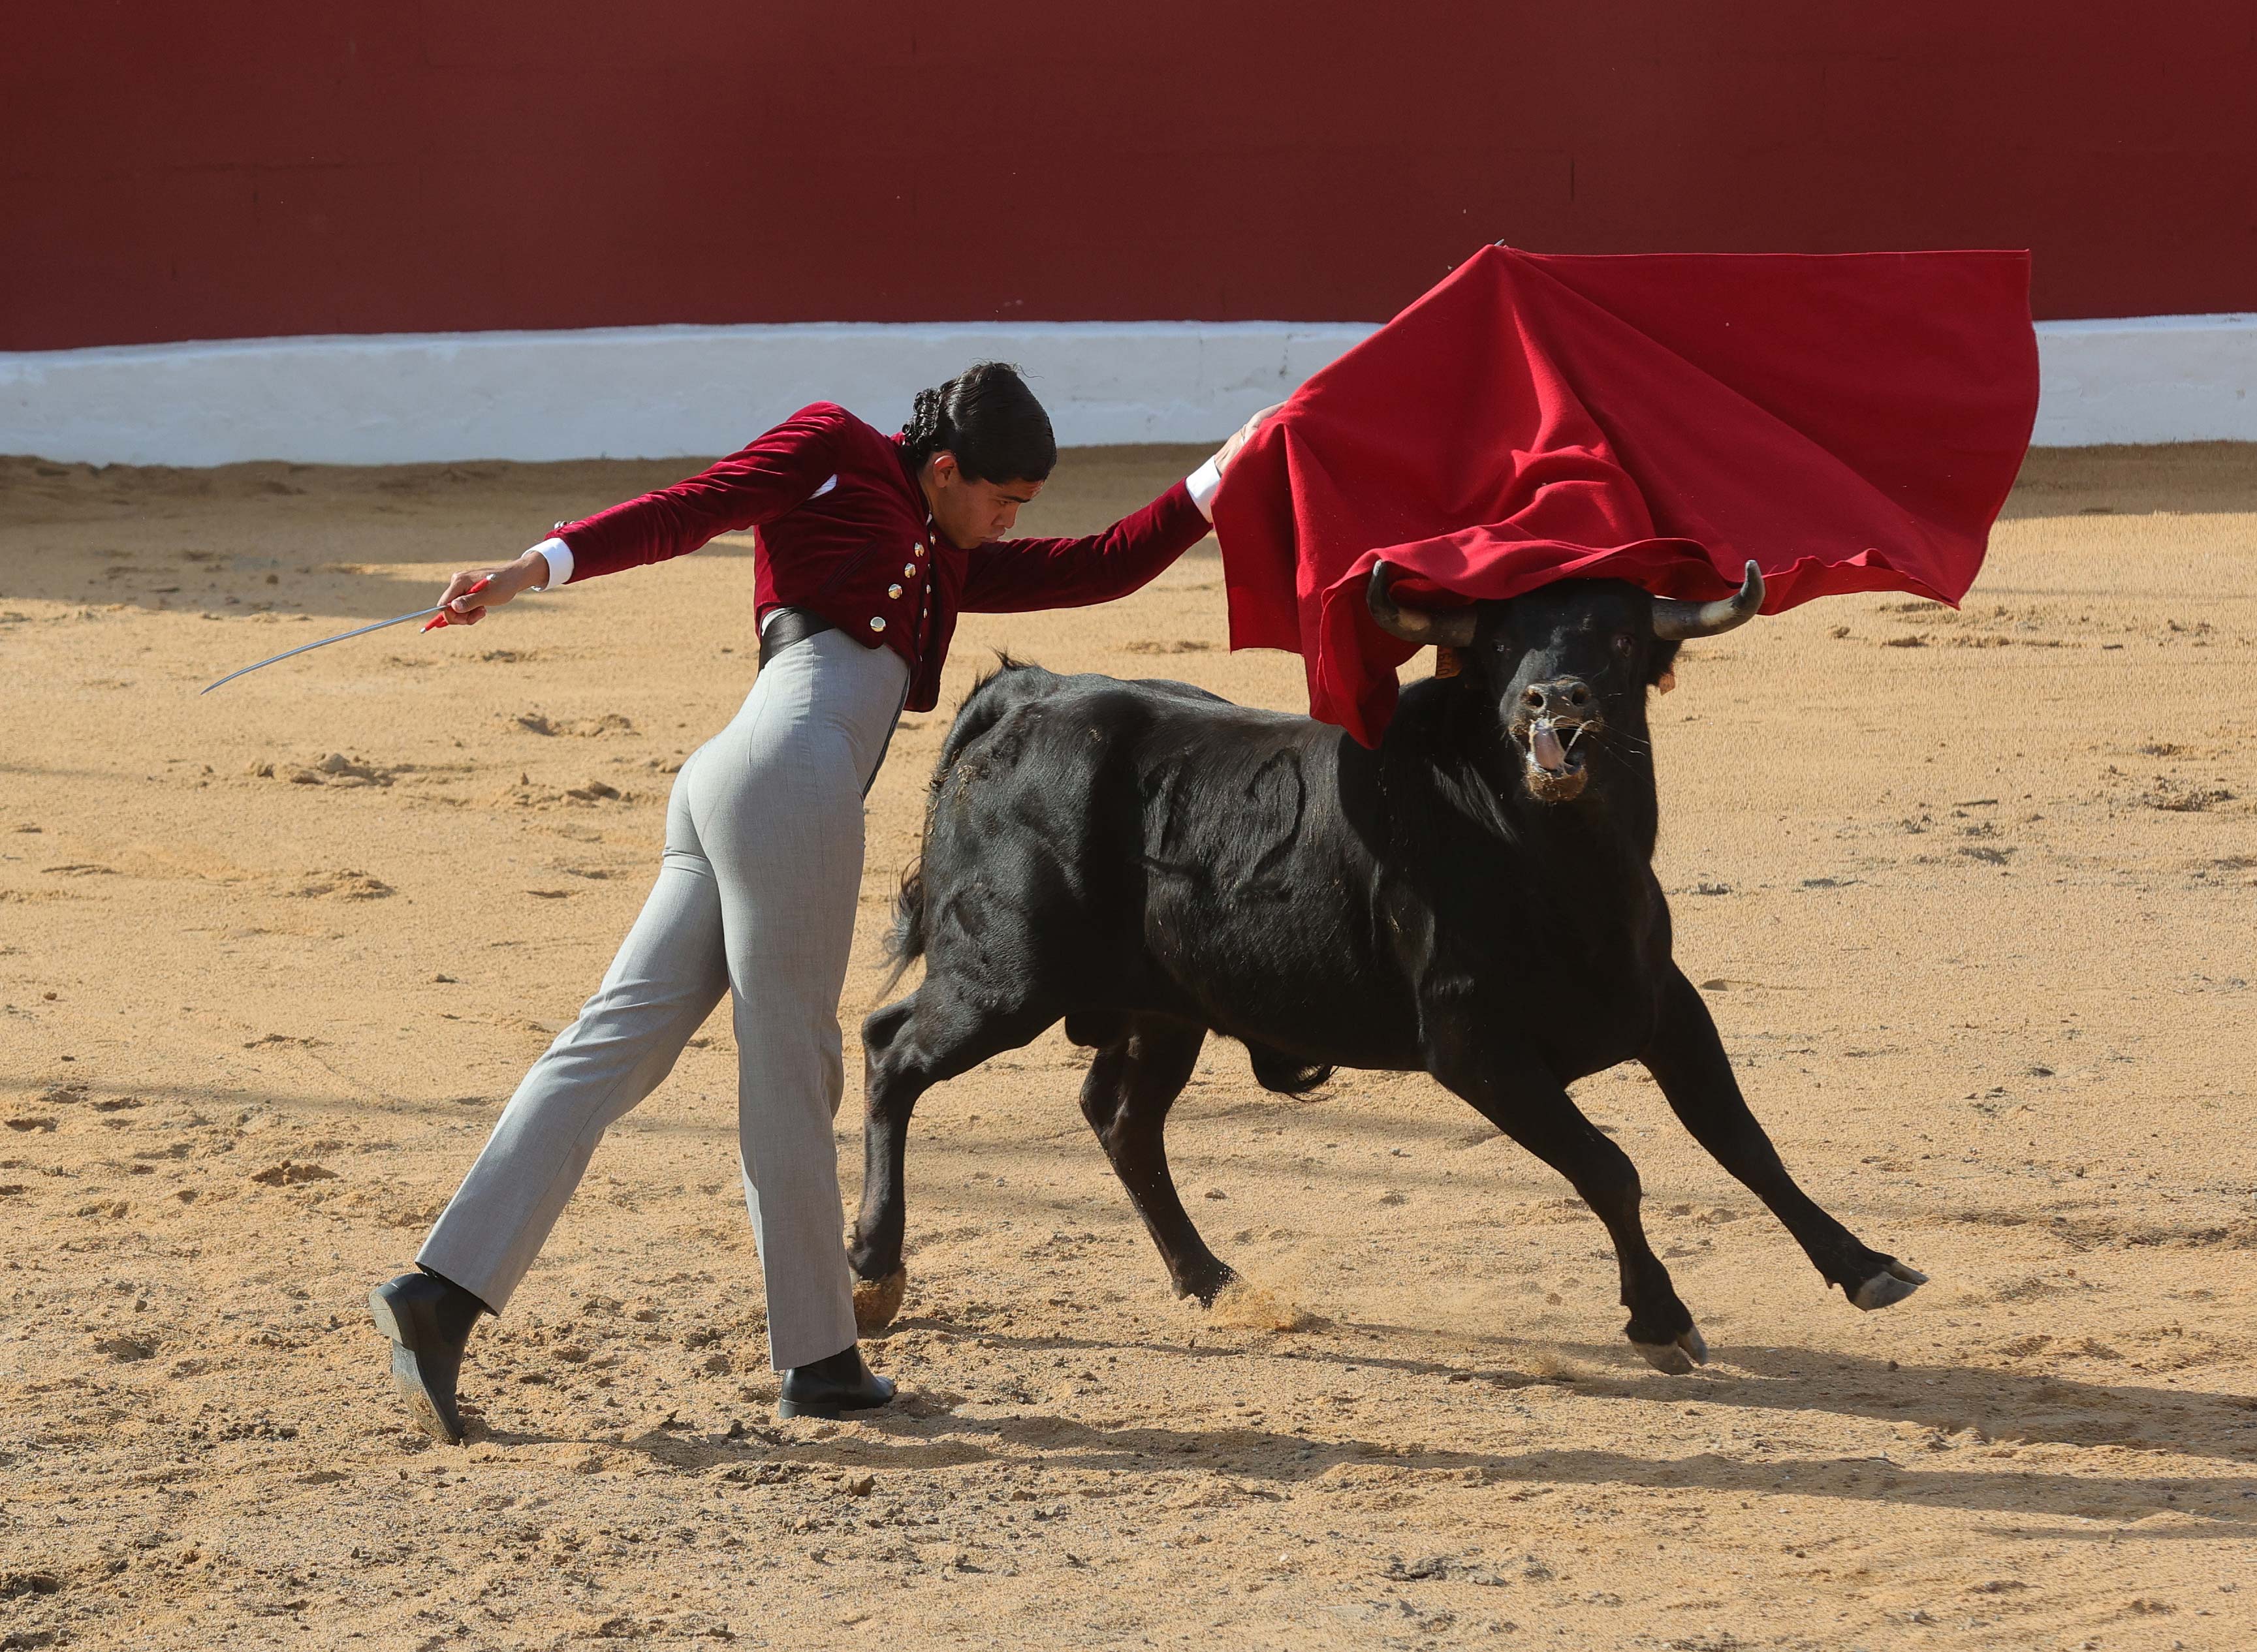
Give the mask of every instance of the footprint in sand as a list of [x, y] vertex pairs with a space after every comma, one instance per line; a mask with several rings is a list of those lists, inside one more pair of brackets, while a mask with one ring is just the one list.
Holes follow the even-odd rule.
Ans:
[[370, 900], [386, 898], [397, 893], [393, 887], [364, 872], [349, 869], [331, 871], [311, 871], [277, 879], [272, 893], [279, 898], [310, 899], [334, 898], [350, 900]]
[[341, 752], [330, 752], [308, 765], [267, 759], [253, 759], [246, 766], [245, 773], [250, 778], [278, 779], [297, 785], [344, 787], [391, 786], [398, 771], [359, 759]]
[[591, 780], [580, 786], [561, 788], [534, 783], [528, 774], [521, 774], [516, 785], [492, 800], [494, 804], [544, 809], [560, 803], [577, 806], [598, 805], [607, 802], [633, 802], [637, 795], [599, 780]]
[[2158, 776], [2138, 801], [2148, 808], [2163, 811], [2185, 813], [2207, 812], [2235, 801], [2237, 794], [2224, 785], [2210, 785], [2180, 780], [2173, 777]]
[[636, 731], [631, 720], [618, 713], [605, 713], [593, 717], [553, 718], [537, 710], [505, 717], [506, 724], [543, 737], [598, 738], [613, 735], [633, 735]]
[[317, 1163], [286, 1160], [251, 1175], [249, 1179], [255, 1183], [271, 1186], [289, 1186], [338, 1179], [338, 1173]]

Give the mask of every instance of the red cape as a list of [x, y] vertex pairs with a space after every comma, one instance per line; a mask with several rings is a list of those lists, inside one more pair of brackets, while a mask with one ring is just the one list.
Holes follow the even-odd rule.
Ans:
[[1395, 668], [1417, 651], [1376, 629], [1363, 603], [1369, 567], [1381, 557], [1407, 571], [1398, 588], [1413, 603], [1504, 598], [1564, 576], [1624, 578], [1660, 595], [1709, 600], [1737, 588], [1746, 560], [1764, 569], [1769, 613], [1830, 593], [1893, 589], [1956, 604], [1971, 582], [2027, 447], [2039, 391], [2025, 251], [1955, 251], [1901, 254], [1545, 256], [1485, 248], [1368, 340], [1312, 377], [1235, 459], [1214, 505], [1229, 596], [1232, 647], [1281, 647], [1305, 656], [1312, 712], [1374, 745], [1395, 708]]

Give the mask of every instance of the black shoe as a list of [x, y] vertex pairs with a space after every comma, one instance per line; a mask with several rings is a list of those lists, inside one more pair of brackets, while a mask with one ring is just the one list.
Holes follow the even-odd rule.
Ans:
[[393, 1343], [391, 1370], [395, 1385], [420, 1425], [443, 1442], [460, 1445], [465, 1435], [455, 1399], [463, 1352], [478, 1316], [491, 1310], [473, 1294], [433, 1274], [421, 1272], [401, 1275], [372, 1290], [370, 1300], [374, 1323]]
[[784, 1374], [777, 1408], [779, 1418], [806, 1417], [837, 1419], [845, 1413], [883, 1407], [894, 1398], [896, 1387], [889, 1379], [867, 1371], [856, 1345], [850, 1345], [845, 1351], [822, 1360], [788, 1370]]

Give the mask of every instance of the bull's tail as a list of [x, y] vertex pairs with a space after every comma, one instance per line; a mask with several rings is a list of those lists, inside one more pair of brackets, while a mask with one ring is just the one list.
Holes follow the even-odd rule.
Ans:
[[889, 971], [881, 990], [881, 994], [890, 994], [909, 966], [924, 953], [926, 940], [924, 922], [924, 890], [921, 858], [904, 872], [897, 897], [893, 927], [884, 947]]
[[994, 726], [1015, 702], [1007, 687], [1015, 674], [1029, 671], [1049, 675], [999, 651], [996, 669], [979, 680], [961, 707], [945, 738], [930, 780], [920, 857], [904, 872], [896, 901], [894, 925], [884, 949], [890, 969], [881, 992], [890, 993], [911, 964], [924, 955], [928, 938], [923, 859], [933, 833], [934, 809], [944, 781], [968, 746]]

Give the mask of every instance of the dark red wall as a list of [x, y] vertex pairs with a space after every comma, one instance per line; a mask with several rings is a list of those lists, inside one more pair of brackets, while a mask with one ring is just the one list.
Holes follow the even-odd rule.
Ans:
[[195, 6], [70, 0], [11, 10], [0, 68], [0, 349], [289, 334], [816, 320], [1383, 319], [1485, 239], [1558, 251], [2032, 246], [2041, 317], [2257, 309], [2257, 8], [2246, 0], [1843, 4], [1815, 0], [1246, 4], [1235, 1], [542, 0], [203, 0]]

